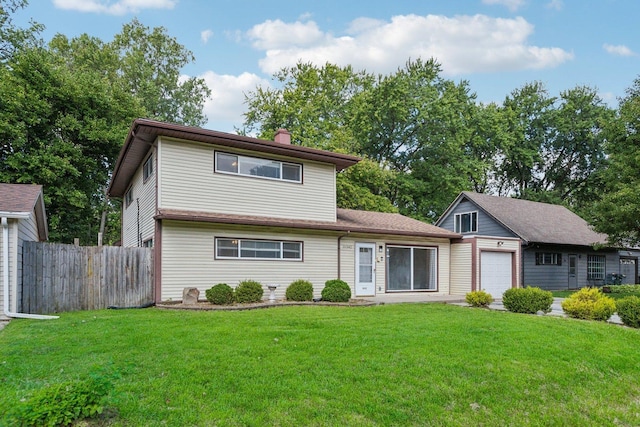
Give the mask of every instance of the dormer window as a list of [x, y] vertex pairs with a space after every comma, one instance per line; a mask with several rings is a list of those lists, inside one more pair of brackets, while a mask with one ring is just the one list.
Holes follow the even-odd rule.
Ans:
[[269, 179], [300, 183], [302, 182], [302, 165], [299, 164], [267, 159], [233, 154], [221, 152], [215, 152], [215, 172], [230, 174], [234, 174]]
[[466, 233], [477, 233], [478, 229], [478, 214], [476, 210], [475, 212], [471, 212], [455, 214], [454, 221], [455, 232], [463, 234]]

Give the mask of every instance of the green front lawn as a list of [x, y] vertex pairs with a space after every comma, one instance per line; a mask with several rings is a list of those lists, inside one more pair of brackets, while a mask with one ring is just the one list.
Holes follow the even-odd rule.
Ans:
[[191, 312], [154, 309], [68, 313], [53, 321], [13, 320], [0, 334], [0, 426], [3, 414], [42, 385], [87, 377], [100, 366], [118, 373], [107, 416], [96, 425], [149, 426], [328, 425], [384, 426], [391, 425], [533, 425], [537, 426], [640, 425], [640, 331], [615, 325], [562, 318], [525, 315], [436, 304], [396, 304], [370, 307], [299, 306], [237, 312]]

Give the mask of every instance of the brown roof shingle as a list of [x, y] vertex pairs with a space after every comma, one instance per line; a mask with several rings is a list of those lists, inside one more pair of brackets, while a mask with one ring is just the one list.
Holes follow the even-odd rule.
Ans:
[[34, 210], [37, 201], [42, 191], [42, 185], [22, 184], [12, 184], [0, 183], [0, 212], [23, 213], [30, 213]]
[[463, 192], [460, 197], [465, 197], [525, 241], [531, 243], [544, 243], [568, 245], [593, 246], [595, 244], [605, 244], [607, 240], [607, 235], [595, 232], [586, 221], [563, 206], [512, 198], [494, 196], [471, 192]]
[[337, 209], [337, 222], [318, 221], [242, 215], [223, 214], [208, 212], [200, 212], [162, 209], [156, 217], [162, 219], [244, 225], [251, 225], [328, 231], [409, 236], [424, 237], [456, 238], [460, 235], [436, 226], [429, 224], [398, 214], [363, 211], [344, 209]]

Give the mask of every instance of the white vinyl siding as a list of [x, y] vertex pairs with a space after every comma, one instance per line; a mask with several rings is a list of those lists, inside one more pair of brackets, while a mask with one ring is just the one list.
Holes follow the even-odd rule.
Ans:
[[451, 246], [451, 257], [450, 264], [451, 278], [450, 293], [453, 295], [459, 295], [463, 296], [472, 290], [472, 245], [469, 243], [458, 243]]
[[[314, 297], [319, 297], [326, 281], [337, 278], [337, 237], [298, 233], [267, 232], [254, 227], [231, 226], [173, 221], [163, 221], [162, 238], [162, 300], [181, 300], [183, 288], [187, 286], [198, 287], [202, 297], [207, 289], [218, 283], [226, 283], [235, 288], [240, 281], [247, 279], [256, 280], [263, 284], [265, 291], [264, 298], [268, 297], [267, 284], [279, 284], [275, 295], [279, 299], [284, 298], [286, 287], [292, 282], [298, 279], [310, 280], [314, 288]], [[303, 242], [304, 260], [300, 261], [233, 259], [215, 259], [215, 238], [230, 238], [253, 239], [280, 241], [296, 241]]]
[[[131, 189], [133, 192], [133, 199], [129, 207], [123, 200], [122, 215], [122, 246], [131, 247], [144, 246], [144, 242], [154, 237], [154, 221], [156, 202], [156, 185], [155, 172], [158, 167], [150, 167], [152, 173], [145, 181], [144, 176], [144, 164], [141, 164], [134, 175], [131, 184]], [[155, 163], [157, 156], [152, 152], [150, 159]]]
[[[17, 250], [18, 246], [17, 242], [18, 238], [18, 219], [13, 219], [9, 218], [8, 223], [9, 262], [8, 268], [9, 270], [9, 288], [10, 310], [16, 312], [17, 311], [17, 300], [19, 296], [17, 293], [17, 286], [18, 259], [19, 259]], [[4, 274], [4, 269], [8, 267], [4, 265], [4, 258], [0, 250], [0, 304], [4, 304], [4, 283], [2, 283], [2, 278]], [[2, 249], [4, 232], [0, 229], [0, 248]], [[0, 318], [4, 318], [4, 314], [3, 310], [0, 310]]]
[[[158, 160], [160, 164], [160, 190], [158, 203], [160, 208], [212, 212], [227, 214], [260, 216], [309, 220], [336, 221], [335, 165], [311, 162], [304, 162], [302, 184], [278, 180], [259, 179], [214, 171], [214, 154], [218, 149], [229, 153], [229, 148], [161, 138]], [[296, 163], [296, 159], [273, 156], [273, 160]], [[245, 151], [234, 154], [250, 156], [257, 154]]]

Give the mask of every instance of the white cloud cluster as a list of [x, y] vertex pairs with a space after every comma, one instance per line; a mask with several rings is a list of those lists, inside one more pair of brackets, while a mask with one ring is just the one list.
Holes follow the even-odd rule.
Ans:
[[269, 87], [269, 82], [254, 74], [245, 72], [238, 76], [218, 74], [212, 71], [208, 71], [199, 77], [204, 79], [206, 83], [212, 92], [211, 98], [205, 102], [204, 110], [206, 115], [209, 119], [208, 127], [222, 131], [233, 132], [233, 126], [241, 126], [242, 115], [246, 110], [244, 103], [244, 94], [256, 90], [257, 86], [265, 87]]
[[527, 40], [533, 31], [533, 26], [521, 17], [510, 19], [494, 18], [483, 15], [462, 15], [451, 17], [436, 15], [421, 16], [412, 14], [392, 17], [390, 21], [361, 18], [353, 21], [344, 35], [337, 36], [321, 31], [314, 21], [288, 23], [278, 20], [265, 22], [251, 28], [245, 35], [256, 49], [263, 50], [265, 55], [258, 63], [264, 73], [272, 74], [286, 66], [293, 66], [299, 61], [310, 62], [320, 65], [330, 62], [339, 65], [351, 65], [358, 69], [365, 69], [370, 72], [385, 73], [393, 72], [410, 58], [434, 58], [442, 65], [444, 74], [457, 75], [469, 73], [551, 68], [572, 59], [574, 54], [557, 47], [540, 47], [527, 44]]
[[53, 0], [54, 6], [61, 9], [92, 13], [99, 13], [115, 15], [123, 15], [129, 13], [137, 13], [145, 9], [173, 9], [178, 0], [120, 0], [116, 1], [102, 0]]
[[634, 56], [637, 54], [634, 52], [628, 47], [624, 45], [616, 45], [604, 44], [603, 49], [610, 54], [618, 56]]
[[510, 11], [514, 12], [524, 5], [526, 1], [522, 0], [482, 0], [482, 3], [488, 5], [501, 5], [507, 7]]
[[209, 40], [214, 34], [212, 30], [211, 29], [208, 29], [201, 31], [200, 36], [201, 34], [201, 41], [206, 44]]

